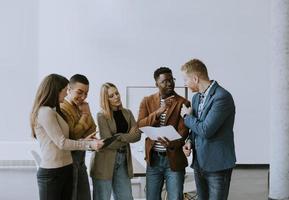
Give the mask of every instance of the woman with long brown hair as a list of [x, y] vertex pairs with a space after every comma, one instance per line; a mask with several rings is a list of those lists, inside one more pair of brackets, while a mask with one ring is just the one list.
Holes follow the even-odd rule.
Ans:
[[92, 156], [91, 169], [90, 174], [93, 181], [93, 200], [110, 200], [112, 191], [115, 200], [133, 200], [130, 177], [131, 179], [133, 176], [133, 170], [132, 165], [131, 152], [129, 143], [133, 143], [140, 140], [141, 135], [133, 115], [130, 110], [123, 108], [119, 92], [116, 86], [111, 83], [102, 84], [100, 96], [101, 112], [98, 113], [97, 118], [98, 125], [101, 138], [104, 139], [109, 138], [113, 136], [117, 136], [117, 139], [108, 146], [99, 152], [95, 152]]
[[44, 78], [39, 87], [36, 95], [30, 119], [32, 131], [32, 136], [40, 143], [41, 155], [41, 160], [40, 167], [37, 173], [37, 178], [39, 190], [40, 200], [71, 200], [72, 190], [72, 177], [73, 173], [71, 150], [91, 150], [89, 149], [97, 150], [101, 148], [103, 144], [103, 140], [87, 140], [77, 141], [68, 139], [69, 137], [69, 128], [63, 117], [60, 109], [60, 105], [67, 93], [68, 80], [63, 76], [56, 74], [50, 74]]

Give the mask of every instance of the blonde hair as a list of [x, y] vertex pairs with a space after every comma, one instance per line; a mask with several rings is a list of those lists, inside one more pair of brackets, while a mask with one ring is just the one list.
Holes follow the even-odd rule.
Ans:
[[55, 107], [57, 112], [63, 117], [63, 115], [61, 112], [59, 102], [59, 95], [62, 90], [68, 85], [69, 81], [64, 77], [60, 75], [56, 74], [51, 74], [47, 76], [46, 76], [41, 83], [38, 88], [30, 116], [30, 124], [32, 131], [32, 138], [36, 138], [35, 132], [34, 128], [36, 124], [36, 120], [40, 106], [48, 106], [52, 108], [54, 108]]
[[206, 66], [205, 65], [203, 62], [197, 59], [192, 59], [186, 63], [181, 67], [181, 71], [182, 71], [187, 74], [191, 74], [193, 73], [197, 75], [199, 77], [206, 80], [209, 80], [209, 78]]
[[[100, 103], [101, 111], [107, 119], [112, 119], [112, 109], [109, 102], [108, 89], [113, 87], [117, 89], [117, 88], [113, 83], [107, 82], [101, 86], [100, 97]], [[122, 104], [121, 107], [122, 109]]]

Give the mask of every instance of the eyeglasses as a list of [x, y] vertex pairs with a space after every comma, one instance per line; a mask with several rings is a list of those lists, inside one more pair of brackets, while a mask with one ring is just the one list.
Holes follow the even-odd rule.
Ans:
[[177, 80], [174, 78], [170, 79], [168, 79], [161, 81], [160, 80], [160, 84], [167, 85], [168, 83], [172, 84]]

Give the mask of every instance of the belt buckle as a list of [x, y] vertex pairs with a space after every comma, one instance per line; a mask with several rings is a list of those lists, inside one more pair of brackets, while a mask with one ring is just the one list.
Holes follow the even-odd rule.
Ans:
[[165, 152], [160, 152], [161, 156], [166, 156], [167, 153]]
[[158, 151], [153, 151], [159, 156], [166, 156], [167, 152], [166, 154], [166, 151], [162, 152]]
[[117, 152], [120, 153], [126, 153], [126, 149], [118, 149]]

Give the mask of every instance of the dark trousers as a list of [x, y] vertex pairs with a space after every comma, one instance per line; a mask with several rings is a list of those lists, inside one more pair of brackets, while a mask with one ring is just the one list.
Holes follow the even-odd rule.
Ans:
[[73, 187], [72, 200], [91, 200], [91, 196], [90, 189], [89, 181], [87, 172], [87, 168], [85, 164], [85, 151], [72, 151], [71, 154], [72, 154], [73, 162]]
[[71, 200], [72, 194], [72, 183], [73, 167], [72, 165], [68, 165], [60, 168], [47, 169], [41, 168], [40, 167], [37, 173], [37, 178], [39, 190], [39, 194], [40, 200]]
[[212, 172], [206, 172], [199, 169], [194, 170], [196, 186], [197, 190], [198, 200], [227, 200], [229, 192], [230, 183], [231, 179], [232, 169], [222, 170], [224, 171]]

